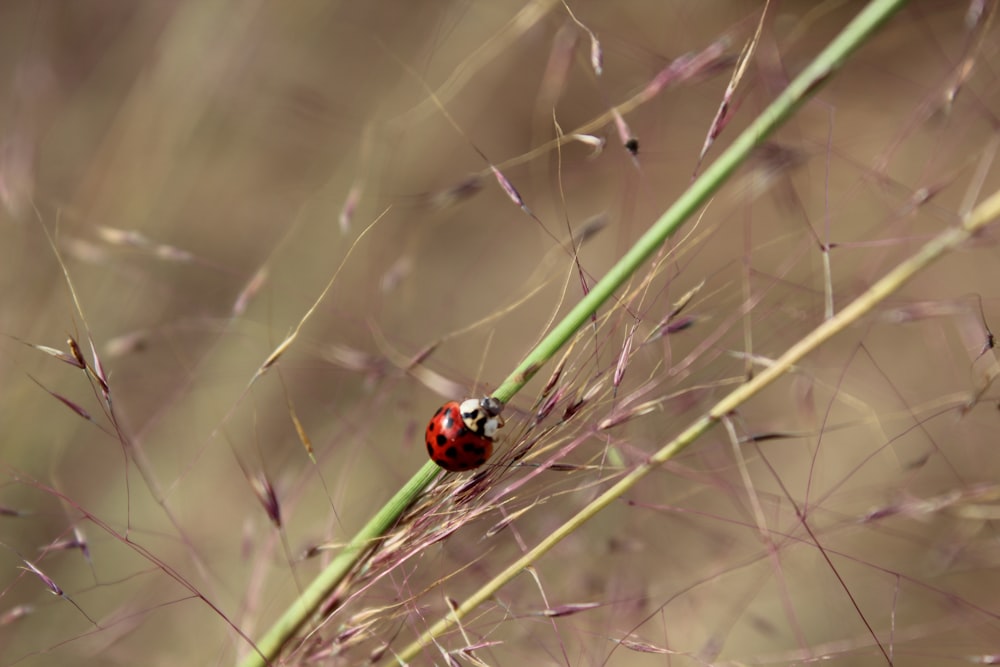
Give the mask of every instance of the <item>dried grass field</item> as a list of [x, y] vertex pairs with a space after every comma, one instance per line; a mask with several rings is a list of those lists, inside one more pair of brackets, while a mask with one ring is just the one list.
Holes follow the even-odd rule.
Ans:
[[[984, 224], [731, 411], [708, 412], [934, 239], [962, 226], [1000, 187], [1000, 45], [995, 0], [906, 2], [623, 284], [507, 404], [494, 458], [477, 471], [441, 475], [379, 536], [274, 657], [254, 652], [273, 623], [426, 461], [424, 427], [442, 402], [491, 393], [866, 4], [859, 2], [508, 1], [340, 3], [178, 0], [140, 3], [40, 1], [0, 3], [0, 663], [0, 667], [56, 665], [398, 665], [726, 666], [1000, 665], [1000, 370], [992, 331], [1000, 331], [1000, 262], [996, 225]], [[640, 468], [645, 474], [579, 526], [571, 518]], [[713, 428], [662, 461], [656, 454], [707, 413]], [[567, 535], [535, 559], [532, 549], [561, 530]], [[516, 572], [494, 591], [487, 584], [514, 563]], [[467, 614], [454, 611], [484, 590]]]

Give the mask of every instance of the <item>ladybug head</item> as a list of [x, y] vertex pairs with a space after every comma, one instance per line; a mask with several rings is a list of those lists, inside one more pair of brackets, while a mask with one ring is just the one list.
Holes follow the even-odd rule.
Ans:
[[492, 396], [485, 396], [479, 401], [480, 406], [486, 413], [492, 417], [499, 416], [505, 406], [500, 400]]

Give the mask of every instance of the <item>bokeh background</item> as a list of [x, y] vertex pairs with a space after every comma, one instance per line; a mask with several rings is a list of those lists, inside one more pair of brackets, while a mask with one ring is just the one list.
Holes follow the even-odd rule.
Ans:
[[[259, 635], [334, 551], [425, 461], [421, 430], [440, 402], [494, 388], [542, 335], [688, 185], [740, 51], [758, 28], [763, 2], [199, 2], [8, 2], [0, 6], [0, 286], [0, 454], [4, 467], [0, 496], [0, 665], [232, 664]], [[445, 652], [482, 643], [474, 655], [486, 664], [635, 665], [775, 664], [938, 665], [1000, 660], [999, 417], [990, 327], [1000, 327], [1000, 260], [992, 229], [945, 259], [733, 417], [738, 444], [720, 427], [558, 547], [415, 664], [446, 664]], [[837, 309], [1000, 185], [995, 159], [1000, 95], [994, 3], [914, 2], [876, 36], [575, 341], [559, 382], [560, 404], [545, 421], [530, 429], [547, 370], [511, 404], [502, 451], [534, 441], [534, 449], [479, 500], [480, 518], [354, 590], [291, 663], [364, 664], [371, 652], [400, 647], [627, 470], [666, 442], [720, 396], [823, 320], [828, 293]], [[710, 161], [864, 5], [858, 2], [772, 2]], [[677, 57], [717, 45], [724, 54], [694, 76], [637, 105], [621, 118], [640, 148], [631, 156], [608, 111], [632, 99]], [[91, 359], [91, 342], [109, 379], [113, 416], [85, 374], [33, 345], [67, 351], [71, 335]], [[250, 384], [265, 358], [301, 323], [296, 340], [267, 373]], [[259, 498], [262, 479], [274, 489], [283, 519], [277, 528]], [[512, 202], [489, 172], [492, 164], [516, 187], [531, 216]], [[686, 293], [685, 325], [663, 335], [664, 319]], [[655, 408], [613, 429], [600, 424], [642, 403]], [[594, 74], [587, 28], [600, 40], [604, 70]], [[605, 145], [552, 140], [580, 129]], [[65, 594], [55, 597], [26, 563], [45, 573]], [[295, 426], [297, 420], [314, 448], [312, 461]], [[538, 474], [538, 464], [555, 459], [563, 466]], [[521, 511], [505, 531], [489, 528]]]

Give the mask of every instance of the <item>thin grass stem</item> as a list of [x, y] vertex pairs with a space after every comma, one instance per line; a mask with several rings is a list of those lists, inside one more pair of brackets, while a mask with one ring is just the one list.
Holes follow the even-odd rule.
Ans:
[[603, 509], [634, 487], [645, 476], [680, 453], [726, 416], [789, 371], [808, 354], [853, 324], [935, 261], [950, 251], [957, 249], [988, 223], [1000, 218], [1000, 191], [997, 191], [973, 211], [962, 224], [945, 230], [879, 280], [833, 317], [823, 322], [752, 379], [733, 390], [681, 433], [556, 529], [545, 539], [505, 569], [395, 656], [399, 664], [404, 664], [470, 612], [494, 595], [498, 590]]

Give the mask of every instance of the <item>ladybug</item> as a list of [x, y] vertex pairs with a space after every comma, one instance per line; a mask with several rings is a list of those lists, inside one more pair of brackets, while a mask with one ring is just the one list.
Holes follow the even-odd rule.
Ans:
[[499, 400], [488, 396], [481, 399], [467, 399], [461, 402], [449, 401], [439, 408], [428, 424], [425, 435], [426, 448], [430, 459], [447, 471], [457, 472], [470, 470], [479, 467], [491, 457], [496, 431], [505, 424], [500, 414], [504, 406]]

